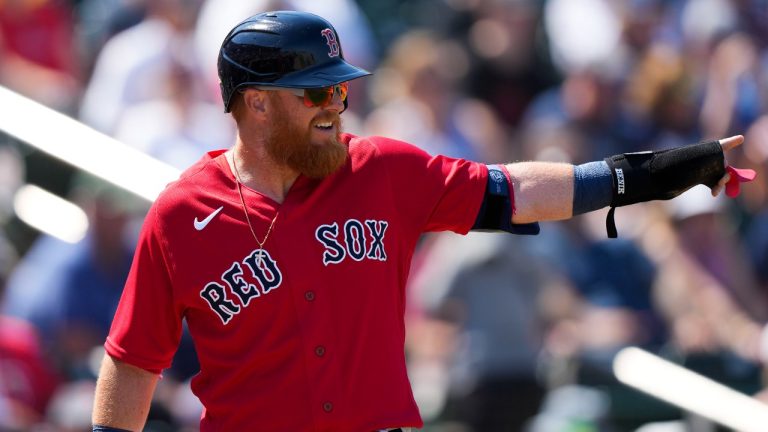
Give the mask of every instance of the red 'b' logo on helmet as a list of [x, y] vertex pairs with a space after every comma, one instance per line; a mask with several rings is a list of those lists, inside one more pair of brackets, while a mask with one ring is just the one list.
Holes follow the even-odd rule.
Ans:
[[329, 48], [328, 57], [335, 57], [339, 56], [340, 50], [338, 42], [334, 33], [329, 27], [321, 31], [321, 33], [325, 38], [327, 44]]

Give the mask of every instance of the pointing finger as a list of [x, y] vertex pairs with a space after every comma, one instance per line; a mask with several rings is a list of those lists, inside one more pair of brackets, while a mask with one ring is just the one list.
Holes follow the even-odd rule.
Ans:
[[744, 142], [744, 137], [741, 135], [733, 136], [719, 140], [719, 142], [724, 150], [722, 151], [727, 151], [732, 149], [740, 145]]

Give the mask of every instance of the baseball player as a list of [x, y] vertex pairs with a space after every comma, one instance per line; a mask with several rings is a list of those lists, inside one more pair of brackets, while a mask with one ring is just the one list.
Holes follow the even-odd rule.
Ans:
[[218, 62], [224, 106], [237, 122], [238, 138], [232, 149], [209, 152], [160, 195], [146, 217], [131, 271], [108, 338], [93, 411], [94, 431], [140, 430], [145, 422], [151, 397], [162, 370], [170, 365], [186, 318], [202, 366], [191, 387], [203, 404], [201, 431], [399, 431], [423, 426], [408, 380], [404, 355], [404, 289], [414, 248], [422, 232], [444, 230], [465, 233], [472, 229], [538, 233], [537, 221], [561, 219], [610, 205], [614, 207], [655, 199], [669, 199], [696, 184], [707, 184], [716, 195], [729, 178], [723, 152], [741, 143], [741, 136], [666, 151], [620, 155], [581, 166], [534, 162], [494, 166], [428, 154], [407, 143], [381, 137], [359, 137], [341, 132], [340, 115], [347, 106], [347, 82], [370, 74], [346, 62], [337, 33], [328, 21], [307, 13], [282, 11], [258, 14], [237, 25], [223, 40]]

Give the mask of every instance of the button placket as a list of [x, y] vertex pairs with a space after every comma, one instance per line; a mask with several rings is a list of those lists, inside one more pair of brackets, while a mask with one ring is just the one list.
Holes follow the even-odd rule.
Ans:
[[306, 343], [302, 350], [308, 361], [309, 376], [316, 385], [310, 391], [316, 409], [321, 409], [319, 415], [327, 415], [330, 419], [336, 411], [334, 398], [339, 397], [337, 384], [327, 378], [329, 368], [332, 367], [330, 347], [328, 343], [332, 344], [333, 338], [332, 334], [323, 323], [328, 322], [327, 316], [330, 312], [328, 308], [329, 298], [323, 296], [311, 283], [307, 283], [302, 289], [297, 290], [295, 299], [298, 301], [301, 312], [299, 318]]

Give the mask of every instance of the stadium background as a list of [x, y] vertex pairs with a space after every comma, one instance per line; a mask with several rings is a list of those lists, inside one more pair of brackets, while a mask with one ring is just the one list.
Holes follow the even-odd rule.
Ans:
[[[384, 135], [409, 141], [431, 152], [491, 162], [538, 159], [582, 163], [620, 152], [663, 148], [739, 133], [748, 141], [729, 157], [732, 164], [764, 173], [768, 156], [768, 3], [764, 0], [292, 0], [1, 0], [0, 5], [0, 84], [80, 121], [181, 170], [207, 150], [230, 146], [234, 127], [221, 108], [215, 73], [215, 51], [229, 28], [247, 15], [269, 9], [303, 9], [327, 17], [337, 27], [347, 59], [374, 72], [374, 76], [353, 82], [344, 128], [353, 133]], [[423, 239], [413, 265], [408, 315], [408, 359], [414, 390], [429, 431], [518, 430], [524, 422], [534, 431], [629, 431], [664, 421], [665, 430], [716, 430], [713, 424], [621, 386], [610, 371], [611, 359], [620, 348], [638, 345], [744, 392], [758, 394], [764, 387], [758, 342], [763, 323], [768, 321], [768, 194], [764, 182], [754, 182], [735, 200], [713, 199], [695, 190], [669, 203], [655, 203], [617, 210], [620, 240], [605, 240], [604, 211], [542, 226], [539, 237], [427, 235]], [[149, 203], [0, 132], [0, 430], [87, 431], [97, 359], [128, 267], [137, 230]], [[147, 431], [195, 430], [200, 408], [186, 384], [197, 368], [191, 343], [185, 338], [172, 368], [164, 373]], [[19, 204], [31, 184], [79, 205], [89, 224], [50, 228], [66, 241], [31, 227], [25, 213], [64, 217], [44, 204]], [[15, 108], [0, 100], [0, 116], [9, 116]], [[68, 146], [68, 135], [58, 135], [55, 145]], [[137, 179], [153, 175], [136, 170]]]

